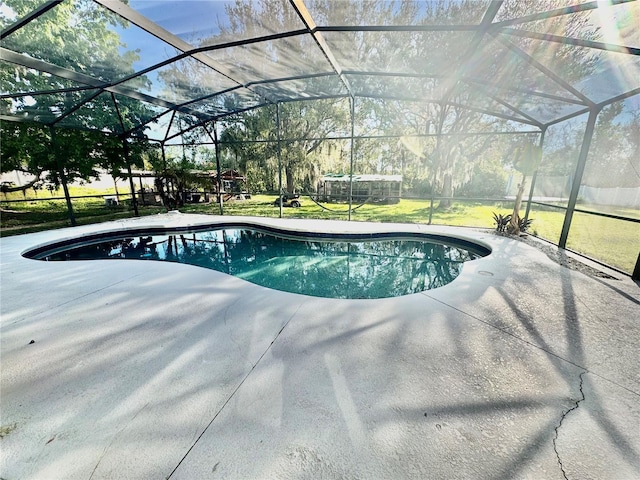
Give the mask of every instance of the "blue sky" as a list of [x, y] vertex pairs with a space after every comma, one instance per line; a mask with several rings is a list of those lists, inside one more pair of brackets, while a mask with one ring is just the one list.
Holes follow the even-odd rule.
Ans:
[[178, 2], [168, 2], [160, 0], [133, 0], [129, 3], [132, 8], [185, 41], [192, 41], [194, 34], [201, 39], [219, 33], [219, 22], [227, 24], [226, 20], [225, 5], [232, 3], [228, 1], [212, 0], [186, 0]]
[[[141, 14], [183, 40], [197, 47], [198, 39], [206, 38], [219, 33], [219, 25], [227, 23], [226, 19], [225, 6], [232, 2], [215, 0], [186, 0], [178, 2], [167, 2], [163, 0], [131, 0], [129, 6]], [[133, 64], [136, 71], [155, 65], [179, 54], [175, 49], [136, 26], [131, 25], [125, 29], [118, 27], [116, 29], [122, 41], [126, 46], [125, 50], [134, 50], [139, 49], [140, 60]], [[156, 73], [152, 72], [146, 75], [153, 83], [152, 92], [161, 87], [159, 80]]]

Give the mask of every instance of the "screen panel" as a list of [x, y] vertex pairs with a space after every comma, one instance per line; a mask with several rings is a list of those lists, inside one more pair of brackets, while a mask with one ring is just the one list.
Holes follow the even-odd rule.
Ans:
[[490, 0], [476, 0], [472, 2], [451, 2], [449, 9], [442, 9], [437, 2], [417, 0], [398, 2], [387, 0], [383, 1], [361, 0], [341, 0], [330, 2], [319, 0], [309, 0], [305, 2], [317, 25], [324, 26], [339, 25], [354, 26], [369, 25], [378, 26], [401, 25], [476, 25], [480, 23], [490, 3]]
[[97, 93], [97, 89], [83, 91], [46, 94], [23, 95], [2, 99], [0, 102], [1, 113], [10, 117], [15, 117], [23, 121], [30, 121], [40, 123], [52, 123], [62, 115], [84, 101]]
[[181, 52], [96, 3], [78, 0], [59, 4], [3, 39], [3, 47], [21, 53], [66, 69], [78, 72], [103, 81], [116, 81], [176, 55]]
[[333, 71], [331, 66], [318, 47], [311, 35], [304, 34], [285, 38], [229, 47], [221, 49], [206, 51], [206, 55], [219, 64], [228, 65], [233, 79], [243, 84], [263, 80], [278, 79], [303, 75], [323, 73], [329, 73]]
[[270, 0], [266, 2], [238, 2], [231, 0], [131, 0], [129, 6], [176, 36], [196, 47], [209, 46], [241, 41], [282, 32], [303, 29], [304, 25], [288, 0]]
[[341, 68], [349, 71], [421, 74], [428, 75], [446, 75], [462, 65], [469, 47], [473, 43], [474, 33], [466, 31], [390, 32], [367, 31], [359, 32], [335, 32], [323, 32], [323, 36]]

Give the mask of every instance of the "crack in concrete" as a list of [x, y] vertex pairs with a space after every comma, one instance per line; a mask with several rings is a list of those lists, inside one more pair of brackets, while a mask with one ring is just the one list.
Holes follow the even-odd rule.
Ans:
[[[422, 292], [421, 294], [466, 316], [474, 320], [484, 324], [496, 330], [545, 353], [561, 360], [575, 367], [586, 370], [586, 367], [556, 353], [550, 347], [543, 345], [539, 345], [522, 337], [517, 334], [512, 332], [506, 328], [491, 322], [494, 320], [486, 320], [465, 311], [431, 295], [426, 292]], [[593, 370], [586, 371], [586, 372], [625, 390], [636, 396], [640, 396], [640, 392], [632, 389]]]
[[91, 480], [93, 477], [101, 462], [106, 455], [108, 450], [109, 450], [115, 441], [116, 438], [126, 430], [126, 429], [135, 419], [149, 404], [148, 401], [144, 406], [137, 411], [133, 416], [111, 439], [108, 445], [104, 449], [92, 471], [90, 477], [89, 475], [89, 480]]
[[296, 315], [305, 302], [301, 302], [297, 307], [293, 313], [282, 326], [269, 345], [250, 369], [216, 413], [211, 420], [205, 427], [186, 452], [174, 468], [164, 480], [169, 480], [174, 474], [205, 433], [229, 403], [246, 381], [269, 351], [287, 326]]
[[575, 401], [575, 403], [572, 407], [562, 414], [559, 424], [554, 428], [555, 434], [553, 441], [553, 445], [556, 456], [563, 476], [565, 480], [569, 480], [565, 471], [561, 458], [560, 454], [557, 448], [557, 443], [559, 435], [559, 430], [568, 414], [575, 410], [579, 408], [580, 403], [585, 400], [585, 395], [583, 389], [584, 379], [584, 375], [589, 372], [585, 370], [579, 374], [580, 383], [579, 386], [579, 391], [581, 395], [581, 398]]

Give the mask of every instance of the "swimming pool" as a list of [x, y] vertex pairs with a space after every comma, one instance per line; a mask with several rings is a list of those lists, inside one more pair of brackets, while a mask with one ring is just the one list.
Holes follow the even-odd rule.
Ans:
[[251, 226], [231, 224], [170, 230], [156, 228], [95, 235], [76, 240], [69, 240], [32, 249], [24, 254], [28, 258], [51, 261], [115, 259], [160, 260], [195, 265], [226, 273], [265, 287], [312, 296], [332, 298], [368, 299], [400, 296], [436, 288], [452, 282], [460, 273], [465, 262], [487, 255], [490, 251], [487, 247], [473, 242], [440, 235], [408, 233], [348, 234], [312, 234]]

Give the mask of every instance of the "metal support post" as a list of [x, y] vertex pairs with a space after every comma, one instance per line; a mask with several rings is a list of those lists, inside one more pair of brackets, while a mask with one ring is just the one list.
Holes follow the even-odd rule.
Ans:
[[137, 217], [139, 216], [138, 205], [135, 192], [135, 188], [133, 180], [129, 151], [129, 147], [126, 138], [122, 138], [123, 147], [125, 159], [127, 166], [127, 170], [129, 181], [130, 189], [132, 200], [132, 205], [134, 209], [134, 216]]
[[353, 169], [354, 165], [355, 143], [354, 135], [355, 127], [355, 97], [351, 96], [350, 99], [350, 106], [351, 128], [351, 133], [350, 135], [351, 139], [350, 160], [349, 183], [349, 199], [348, 220], [351, 221], [352, 206], [353, 186]]
[[566, 248], [567, 239], [573, 216], [585, 167], [589, 151], [590, 146], [594, 131], [597, 117], [602, 107], [597, 107], [590, 110], [579, 156], [576, 167], [571, 190], [560, 237], [558, 244], [559, 248]]
[[638, 255], [638, 256], [633, 273], [632, 274], [632, 279], [635, 280], [640, 281], [640, 251]]
[[[541, 159], [540, 162], [536, 168], [536, 169], [532, 176], [529, 195], [525, 215], [524, 217], [525, 221], [528, 220], [529, 215], [536, 181], [539, 168], [542, 163]], [[547, 127], [542, 127], [541, 134], [539, 142], [539, 148], [542, 150], [543, 145]]]
[[436, 135], [436, 146], [435, 153], [436, 151], [435, 159], [438, 163], [434, 162], [433, 169], [432, 179], [431, 184], [431, 191], [429, 214], [428, 225], [432, 225], [432, 219], [435, 191], [436, 174], [441, 162], [441, 139], [443, 126], [446, 114], [445, 104], [440, 104], [440, 115]]
[[[168, 182], [166, 177], [167, 171], [167, 164], [165, 148], [164, 142], [160, 143], [161, 148], [161, 152], [163, 164], [163, 171], [162, 176], [157, 183], [157, 185], [161, 191], [158, 192], [163, 200], [165, 197], [165, 185], [166, 187], [166, 192], [168, 196], [169, 190]], [[164, 199], [163, 202], [164, 204]]]
[[220, 215], [224, 215], [223, 206], [223, 194], [222, 190], [223, 186], [223, 183], [221, 175], [220, 155], [219, 140], [218, 138], [216, 125], [214, 122], [213, 127], [213, 131], [215, 151], [216, 165], [217, 174], [218, 180], [217, 185], [218, 195], [219, 209]]
[[280, 111], [280, 103], [276, 103], [276, 112], [277, 134], [277, 148], [278, 170], [279, 194], [279, 218], [283, 218], [283, 202], [282, 187], [283, 189], [282, 180], [282, 171], [281, 148], [281, 134]]

